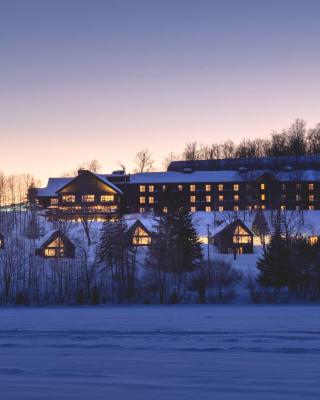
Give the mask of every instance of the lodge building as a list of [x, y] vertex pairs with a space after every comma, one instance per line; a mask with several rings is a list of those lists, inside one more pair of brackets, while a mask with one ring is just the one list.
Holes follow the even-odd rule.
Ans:
[[118, 218], [122, 214], [151, 212], [160, 213], [172, 212], [180, 207], [186, 207], [190, 212], [201, 211], [235, 211], [257, 209], [320, 210], [320, 156], [289, 157], [281, 157], [214, 160], [175, 161], [170, 164], [167, 171], [132, 174], [126, 174], [122, 171], [116, 171], [111, 174], [97, 174], [81, 169], [74, 178], [50, 178], [46, 187], [35, 189], [31, 197], [36, 199], [39, 206], [45, 209], [49, 218], [56, 219], [62, 218], [75, 219], [85, 216], [94, 219]]

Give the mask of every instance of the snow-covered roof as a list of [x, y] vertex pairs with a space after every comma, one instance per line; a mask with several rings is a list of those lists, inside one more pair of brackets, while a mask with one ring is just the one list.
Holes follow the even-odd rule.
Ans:
[[165, 172], [152, 172], [133, 174], [130, 177], [130, 183], [147, 184], [158, 183], [162, 184], [171, 183], [204, 183], [209, 182], [240, 182], [251, 181], [259, 178], [259, 177], [267, 172], [278, 180], [283, 182], [296, 180], [309, 181], [320, 181], [320, 170], [299, 170], [277, 171], [258, 170], [256, 171], [243, 172], [237, 171], [196, 171], [189, 173], [175, 172], [171, 171]]
[[[38, 189], [38, 196], [41, 197], [52, 197], [57, 196], [57, 192], [72, 181], [78, 177], [78, 176], [74, 177], [70, 177], [54, 178], [49, 178], [48, 182], [47, 187]], [[94, 175], [99, 179], [118, 193], [122, 194], [122, 192], [119, 188], [109, 181], [107, 179], [105, 175], [92, 173]]]

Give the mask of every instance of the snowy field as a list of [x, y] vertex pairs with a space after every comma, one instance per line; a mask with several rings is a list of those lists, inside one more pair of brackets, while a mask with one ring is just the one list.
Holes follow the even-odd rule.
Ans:
[[259, 306], [249, 305], [195, 306], [117, 306], [90, 308], [0, 308], [0, 398], [5, 400], [18, 399], [24, 400], [51, 399], [129, 399], [151, 400], [166, 399], [269, 399], [320, 399], [320, 306]]

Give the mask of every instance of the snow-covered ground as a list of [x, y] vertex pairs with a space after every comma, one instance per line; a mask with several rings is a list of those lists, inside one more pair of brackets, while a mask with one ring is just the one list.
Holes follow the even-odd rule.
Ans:
[[84, 399], [113, 399], [143, 400], [172, 399], [176, 400], [227, 399], [265, 400], [282, 399], [298, 400], [320, 399], [320, 306], [289, 305], [257, 306], [252, 305], [196, 306], [118, 306], [71, 308], [0, 308], [0, 398], [5, 400]]

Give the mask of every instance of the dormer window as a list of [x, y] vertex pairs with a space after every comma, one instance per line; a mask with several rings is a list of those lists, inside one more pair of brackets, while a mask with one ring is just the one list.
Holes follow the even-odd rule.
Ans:
[[132, 240], [132, 244], [136, 246], [143, 246], [150, 245], [151, 243], [151, 239], [150, 235], [141, 227], [139, 226], [135, 229]]

